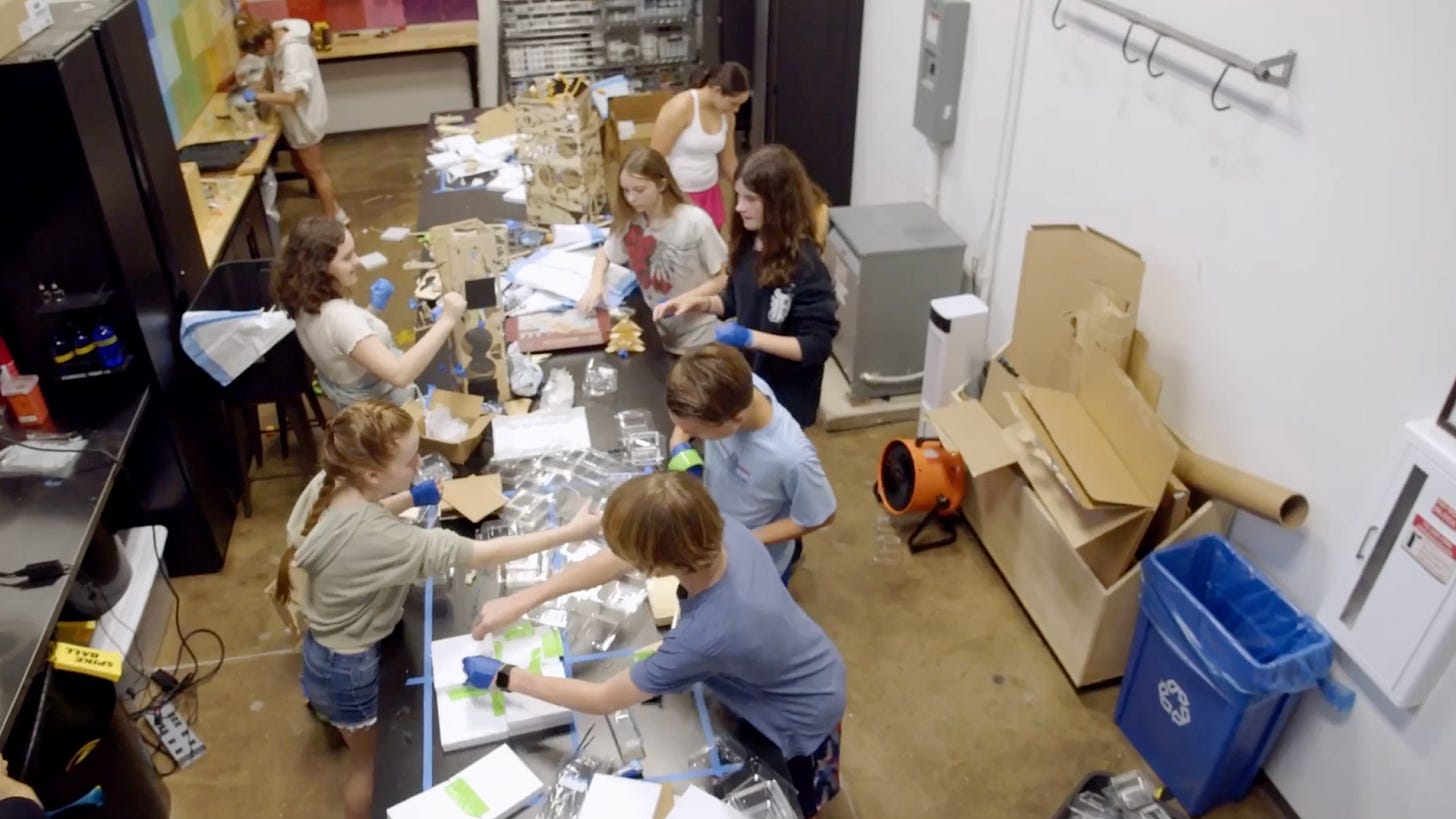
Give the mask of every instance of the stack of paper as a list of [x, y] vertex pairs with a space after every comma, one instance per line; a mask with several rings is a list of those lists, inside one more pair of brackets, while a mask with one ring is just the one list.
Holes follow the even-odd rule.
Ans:
[[667, 819], [744, 819], [744, 814], [727, 805], [696, 786], [689, 786], [685, 793], [677, 798], [671, 812], [667, 815]]
[[573, 718], [572, 711], [524, 695], [473, 688], [467, 685], [462, 661], [468, 656], [489, 656], [549, 677], [564, 678], [563, 647], [559, 633], [552, 629], [525, 625], [507, 631], [499, 637], [476, 641], [469, 634], [435, 641], [430, 649], [441, 745], [446, 752], [501, 741], [507, 738], [569, 725]]
[[449, 819], [453, 817], [470, 817], [474, 819], [497, 819], [511, 815], [543, 792], [543, 783], [508, 746], [503, 746], [496, 749], [449, 780], [387, 809], [387, 819]]
[[589, 788], [577, 815], [579, 819], [658, 819], [666, 814], [672, 803], [672, 792], [661, 784], [601, 774], [597, 774], [591, 777]]
[[[523, 260], [512, 265], [507, 275], [510, 281], [528, 286], [535, 290], [551, 292], [575, 303], [583, 296], [590, 284], [591, 273], [595, 260], [594, 254], [566, 251], [552, 248], [540, 251]], [[635, 277], [630, 270], [620, 265], [610, 264], [606, 275], [604, 300], [608, 307], [618, 307], [636, 285]]]

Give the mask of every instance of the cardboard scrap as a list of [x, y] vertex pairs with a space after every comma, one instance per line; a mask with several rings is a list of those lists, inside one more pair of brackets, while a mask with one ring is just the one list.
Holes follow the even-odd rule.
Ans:
[[471, 522], [478, 523], [505, 505], [507, 501], [502, 492], [502, 481], [499, 473], [488, 475], [476, 475], [445, 481], [441, 488], [442, 499]]

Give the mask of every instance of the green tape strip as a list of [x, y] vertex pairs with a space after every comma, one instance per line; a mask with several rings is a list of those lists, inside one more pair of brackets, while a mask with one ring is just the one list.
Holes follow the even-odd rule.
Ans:
[[506, 707], [505, 699], [503, 693], [497, 690], [490, 691], [493, 712], [495, 716], [502, 717], [505, 715]]
[[542, 650], [543, 656], [549, 659], [556, 659], [563, 658], [565, 653], [562, 637], [558, 631], [552, 630], [542, 637]]
[[633, 662], [644, 660], [652, 656], [656, 651], [652, 649], [645, 650], [639, 651], [632, 655]]
[[496, 659], [500, 659], [503, 652], [503, 641], [499, 640], [495, 640], [493, 647], [493, 657]]
[[532, 673], [537, 675], [541, 674], [542, 656], [542, 649], [538, 648], [532, 650], [528, 666], [528, 670]]
[[458, 778], [448, 783], [444, 788], [445, 792], [463, 813], [468, 816], [477, 818], [485, 816], [489, 811], [488, 805], [474, 789], [464, 779]]
[[700, 467], [704, 466], [704, 461], [701, 455], [694, 449], [689, 449], [679, 453], [671, 458], [668, 463], [668, 470], [673, 471], [683, 472], [695, 467]]
[[533, 636], [536, 628], [531, 624], [527, 622], [523, 622], [515, 625], [506, 630], [502, 635], [504, 639], [511, 640]]
[[481, 689], [472, 687], [468, 685], [464, 685], [451, 688], [447, 690], [447, 696], [452, 701], [484, 697], [493, 693], [488, 689]]

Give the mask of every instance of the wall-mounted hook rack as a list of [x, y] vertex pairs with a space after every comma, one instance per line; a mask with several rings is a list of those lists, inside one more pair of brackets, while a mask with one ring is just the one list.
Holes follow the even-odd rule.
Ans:
[[[1247, 72], [1261, 82], [1281, 87], [1288, 87], [1297, 55], [1293, 50], [1283, 55], [1260, 61], [1254, 61], [1219, 47], [1137, 12], [1107, 0], [1081, 0], [1124, 18], [1130, 25], [1143, 27], [1156, 33], [1159, 39], [1166, 37], [1214, 58], [1230, 68], [1237, 68]], [[1064, 0], [1058, 0], [1053, 11], [1052, 23], [1055, 28], [1065, 28], [1067, 24], [1063, 22], [1059, 25], [1056, 15]], [[1128, 57], [1126, 51], [1127, 38], [1124, 38], [1124, 58]]]

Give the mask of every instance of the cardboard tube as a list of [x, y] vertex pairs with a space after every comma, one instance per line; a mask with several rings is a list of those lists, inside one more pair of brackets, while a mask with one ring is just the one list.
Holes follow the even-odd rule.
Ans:
[[1177, 477], [1196, 490], [1288, 528], [1300, 527], [1308, 516], [1308, 502], [1303, 495], [1255, 476], [1231, 466], [1212, 460], [1186, 448], [1181, 447], [1173, 470]]

